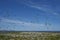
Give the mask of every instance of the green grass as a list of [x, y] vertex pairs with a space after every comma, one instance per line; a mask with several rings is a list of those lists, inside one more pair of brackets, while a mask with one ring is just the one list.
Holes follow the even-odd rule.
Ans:
[[7, 32], [3, 33], [0, 32], [0, 40], [60, 40], [60, 33], [56, 33], [46, 32], [9, 32], [5, 33]]

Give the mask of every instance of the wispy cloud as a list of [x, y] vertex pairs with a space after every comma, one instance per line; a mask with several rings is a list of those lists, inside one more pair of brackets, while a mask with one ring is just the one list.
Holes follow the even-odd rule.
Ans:
[[[23, 4], [24, 4], [30, 7], [36, 8], [36, 9], [44, 11], [44, 12], [49, 14], [57, 15], [58, 13], [54, 11], [51, 7], [51, 5], [41, 4], [37, 4], [39, 3], [32, 2], [32, 0], [23, 0]], [[50, 9], [49, 7], [50, 5]], [[42, 3], [43, 3], [43, 2], [42, 1]], [[55, 13], [56, 13], [57, 14], [55, 14]]]
[[[4, 23], [2, 25], [5, 25], [1, 30], [5, 30], [4, 29], [6, 30], [14, 30], [18, 31], [16, 30], [25, 31], [39, 31], [44, 30], [42, 31], [48, 30], [46, 31], [50, 30], [56, 30], [54, 28], [54, 24], [53, 26], [48, 26], [50, 25], [46, 26], [45, 24], [34, 23], [26, 22], [18, 20], [15, 20], [2, 18], [0, 23]], [[4, 28], [8, 25], [9, 25], [8, 27], [8, 29], [6, 27], [6, 29]], [[9, 24], [11, 24], [10, 26]], [[1, 27], [1, 24], [0, 26]], [[24, 27], [23, 28], [23, 26], [24, 26]], [[6, 24], [6, 23], [7, 23], [7, 24]], [[52, 28], [53, 28], [53, 29], [52, 29]]]
[[48, 9], [43, 7], [37, 6], [29, 6], [31, 7], [44, 11], [46, 13], [56, 15], [59, 14], [55, 12], [51, 9]]
[[44, 24], [40, 24], [36, 23], [26, 22], [16, 20], [4, 19], [5, 18], [1, 19], [1, 22], [12, 23], [17, 24], [15, 25], [19, 24], [17, 25], [22, 25], [30, 27], [30, 26], [33, 27], [39, 27], [46, 26]]

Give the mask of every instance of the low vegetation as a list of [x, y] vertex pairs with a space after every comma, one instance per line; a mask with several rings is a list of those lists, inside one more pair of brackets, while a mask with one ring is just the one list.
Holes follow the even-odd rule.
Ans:
[[52, 32], [0, 32], [0, 40], [60, 40], [60, 33]]

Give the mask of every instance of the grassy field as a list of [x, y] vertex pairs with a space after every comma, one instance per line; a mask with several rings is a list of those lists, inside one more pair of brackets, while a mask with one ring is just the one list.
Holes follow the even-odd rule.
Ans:
[[60, 40], [60, 32], [0, 32], [0, 40]]

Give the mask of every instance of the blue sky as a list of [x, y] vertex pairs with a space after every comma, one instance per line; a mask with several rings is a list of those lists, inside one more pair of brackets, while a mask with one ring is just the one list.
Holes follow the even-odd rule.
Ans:
[[0, 30], [10, 30], [23, 31], [60, 31], [60, 1], [58, 0], [0, 0]]

